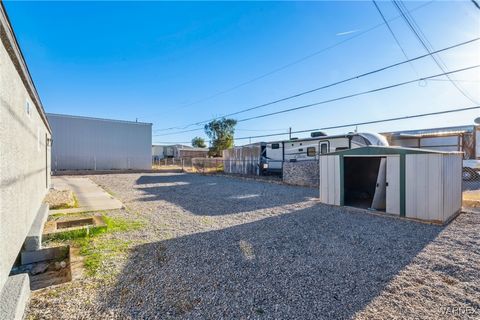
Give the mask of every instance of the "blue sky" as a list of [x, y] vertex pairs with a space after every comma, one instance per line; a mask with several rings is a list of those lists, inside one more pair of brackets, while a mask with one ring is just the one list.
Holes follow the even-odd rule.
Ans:
[[[5, 1], [5, 5], [35, 83], [47, 112], [150, 122], [154, 124], [154, 142], [187, 142], [197, 135], [204, 136], [203, 130], [174, 135], [157, 136], [182, 130], [157, 131], [166, 128], [186, 125], [267, 102], [391, 64], [406, 59], [385, 25], [369, 30], [383, 21], [372, 2], [135, 2], [17, 2]], [[282, 132], [288, 129], [298, 130], [473, 106], [472, 102], [467, 99], [448, 81], [428, 81], [285, 114], [239, 123], [236, 137]], [[480, 36], [480, 12], [470, 1], [458, 2], [433, 1], [429, 2], [404, 2], [419, 26], [434, 48], [439, 49]], [[425, 59], [298, 98], [239, 115], [238, 119], [337, 97], [442, 72], [430, 58]], [[480, 115], [478, 110], [461, 113], [358, 127], [359, 131], [374, 132], [468, 124]], [[480, 41], [440, 54], [449, 70], [480, 64]], [[409, 58], [426, 53], [402, 18], [391, 21], [391, 26]], [[476, 69], [450, 76], [475, 100], [480, 101], [480, 70]], [[399, 14], [392, 2], [377, 2], [388, 20]], [[255, 81], [251, 80], [343, 41], [343, 43]], [[332, 134], [353, 131], [355, 127], [328, 131]], [[252, 81], [233, 90], [228, 89]]]

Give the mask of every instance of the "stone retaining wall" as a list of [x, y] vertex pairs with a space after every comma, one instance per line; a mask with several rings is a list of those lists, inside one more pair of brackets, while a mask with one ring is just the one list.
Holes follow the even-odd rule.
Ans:
[[319, 165], [318, 161], [314, 160], [307, 160], [309, 161], [284, 162], [283, 167], [283, 182], [288, 184], [304, 186], [311, 187], [318, 187], [319, 183]]

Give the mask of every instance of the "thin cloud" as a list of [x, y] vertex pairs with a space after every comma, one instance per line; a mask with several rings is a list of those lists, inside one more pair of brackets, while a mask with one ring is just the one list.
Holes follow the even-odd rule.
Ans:
[[356, 29], [352, 30], [344, 32], [337, 33], [336, 36], [341, 36], [355, 33], [361, 30], [359, 29]]

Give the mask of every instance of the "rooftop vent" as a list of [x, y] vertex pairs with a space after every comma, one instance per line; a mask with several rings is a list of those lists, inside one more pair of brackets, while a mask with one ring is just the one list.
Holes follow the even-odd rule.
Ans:
[[327, 134], [321, 131], [316, 131], [318, 132], [312, 132], [311, 135], [312, 138], [316, 137], [327, 136]]

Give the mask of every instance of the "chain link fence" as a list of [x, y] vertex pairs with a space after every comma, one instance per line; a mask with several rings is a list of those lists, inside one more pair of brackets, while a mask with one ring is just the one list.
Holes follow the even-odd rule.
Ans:
[[479, 168], [472, 168], [470, 164], [465, 165], [465, 162], [462, 172], [462, 177], [463, 201], [463, 205], [465, 208], [472, 209], [480, 210], [480, 173]]

